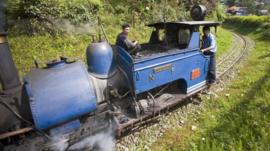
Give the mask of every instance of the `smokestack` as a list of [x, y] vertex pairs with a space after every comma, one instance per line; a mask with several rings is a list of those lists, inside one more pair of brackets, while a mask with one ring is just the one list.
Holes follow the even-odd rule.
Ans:
[[5, 23], [6, 19], [5, 14], [5, 0], [0, 0], [0, 80], [3, 90], [8, 90], [14, 88], [15, 88], [20, 85], [20, 81], [19, 79], [18, 72], [13, 61], [11, 53], [9, 49], [9, 45], [7, 39], [7, 34], [4, 30]]

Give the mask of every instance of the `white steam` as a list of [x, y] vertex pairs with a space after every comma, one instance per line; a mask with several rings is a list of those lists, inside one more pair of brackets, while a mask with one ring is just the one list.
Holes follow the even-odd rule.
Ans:
[[69, 20], [65, 19], [61, 19], [57, 20], [53, 20], [52, 22], [55, 28], [62, 31], [73, 34], [91, 34], [96, 33], [97, 29], [96, 30], [97, 24], [97, 23], [93, 21], [94, 22], [87, 23], [75, 24], [77, 25], [72, 24]]
[[55, 136], [57, 137], [53, 137], [50, 142], [50, 149], [54, 151], [65, 151], [69, 144], [68, 145], [68, 140], [69, 139], [65, 138], [65, 136]]
[[75, 151], [86, 150], [107, 151], [114, 151], [115, 147], [115, 137], [114, 137], [112, 129], [109, 129], [109, 130], [98, 133], [94, 135], [88, 137], [76, 143], [71, 146], [69, 146], [68, 139], [64, 136], [58, 136], [51, 139], [49, 146], [50, 144], [50, 150], [57, 151]]
[[84, 139], [81, 141], [75, 144], [70, 147], [69, 146], [69, 150], [76, 150], [89, 149], [93, 149], [101, 151], [113, 151], [115, 146], [115, 140], [113, 136], [111, 131], [106, 131], [108, 132], [102, 132]]

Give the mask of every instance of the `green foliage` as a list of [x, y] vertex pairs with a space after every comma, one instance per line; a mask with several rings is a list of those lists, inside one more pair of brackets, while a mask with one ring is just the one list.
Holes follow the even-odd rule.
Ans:
[[253, 0], [239, 0], [240, 3], [242, 7], [247, 7], [248, 12], [252, 14], [255, 14], [256, 9], [255, 6], [255, 1]]
[[[110, 25], [112, 22], [117, 24], [117, 26], [123, 23], [131, 23], [133, 27], [143, 24], [161, 21], [190, 20], [189, 10], [191, 5], [200, 2], [200, 0], [185, 1], [173, 0], [147, 0], [141, 1], [129, 0], [127, 1], [121, 0], [108, 1], [94, 0], [23, 0], [8, 0], [9, 14], [9, 26], [12, 30], [21, 31], [32, 34], [42, 33], [46, 33], [48, 32], [52, 34], [58, 33], [59, 31], [55, 24], [59, 24], [59, 22], [64, 20], [69, 22], [74, 25], [74, 26], [93, 22], [98, 16], [102, 16], [102, 21]], [[217, 8], [217, 18], [222, 21], [223, 15]], [[209, 3], [205, 3], [209, 5], [209, 9], [212, 9]]]
[[7, 8], [8, 8], [7, 10], [7, 14], [10, 19], [17, 19], [17, 18], [20, 13], [24, 13], [23, 12], [19, 12], [21, 5], [20, 6], [21, 0], [8, 0], [7, 3]]
[[226, 22], [230, 24], [233, 24], [238, 26], [242, 26], [249, 27], [253, 28], [253, 29], [258, 31], [263, 30], [262, 35], [264, 38], [269, 39], [270, 39], [270, 17], [268, 16], [249, 16], [239, 17], [235, 16], [237, 17], [231, 17], [227, 18]]
[[250, 26], [256, 28], [257, 28], [266, 23], [270, 21], [269, 18], [270, 17], [264, 16], [245, 16], [241, 17], [237, 16], [235, 16], [228, 18], [226, 21], [226, 22], [236, 24], [248, 25], [250, 28]]
[[226, 8], [222, 7], [222, 5], [218, 3], [218, 4], [213, 13], [215, 20], [222, 21], [224, 21], [226, 18], [225, 9]]
[[59, 18], [69, 19], [70, 20], [75, 24], [83, 23], [91, 21], [93, 21], [93, 19], [97, 13], [102, 4], [99, 0], [58, 0], [62, 2], [61, 3], [60, 6], [58, 6], [61, 11], [60, 12]]
[[[99, 0], [46, 0], [48, 1], [40, 0], [8, 0], [8, 5], [9, 11], [9, 15], [10, 25], [18, 28], [26, 33], [42, 33], [48, 32], [53, 33], [58, 30], [54, 28], [56, 20], [61, 20], [68, 19], [71, 23], [75, 25], [88, 22], [92, 22], [94, 17], [96, 17], [98, 12], [99, 8], [103, 6], [103, 3]], [[12, 23], [13, 20], [16, 23]], [[18, 27], [18, 21], [20, 25]]]

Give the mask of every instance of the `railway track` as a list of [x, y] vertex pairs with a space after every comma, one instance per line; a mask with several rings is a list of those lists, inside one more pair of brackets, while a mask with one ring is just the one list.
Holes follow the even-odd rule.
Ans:
[[[133, 133], [129, 133], [129, 134], [123, 137], [118, 141], [116, 146], [116, 150], [147, 150], [150, 145], [157, 140], [158, 137], [162, 136], [165, 131], [169, 129], [174, 127], [181, 126], [184, 124], [188, 114], [193, 113], [200, 114], [195, 112], [197, 112], [197, 108], [199, 108], [202, 106], [191, 104], [192, 98], [188, 100], [187, 106], [185, 105], [165, 114], [152, 118], [151, 122], [146, 122], [143, 126], [138, 129], [134, 130]], [[217, 75], [218, 81], [233, 69], [233, 68], [254, 45], [254, 43], [247, 37], [242, 36], [234, 33], [232, 33], [234, 37], [234, 43], [228, 52], [222, 56], [217, 60]]]
[[232, 47], [229, 52], [225, 57], [218, 61], [217, 66], [217, 77], [218, 79], [222, 77], [224, 75], [231, 69], [233, 68], [236, 63], [240, 60], [247, 51], [248, 50], [252, 47], [253, 47], [253, 43], [246, 37], [240, 36], [242, 35], [238, 35], [234, 33], [233, 34], [235, 41]]

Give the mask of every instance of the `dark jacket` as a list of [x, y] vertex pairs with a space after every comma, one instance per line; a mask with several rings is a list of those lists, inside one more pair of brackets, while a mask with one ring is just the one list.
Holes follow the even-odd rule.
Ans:
[[116, 45], [121, 47], [128, 51], [129, 51], [133, 50], [136, 46], [134, 43], [129, 40], [128, 39], [127, 35], [122, 32], [123, 33], [120, 33], [117, 37], [116, 41]]

